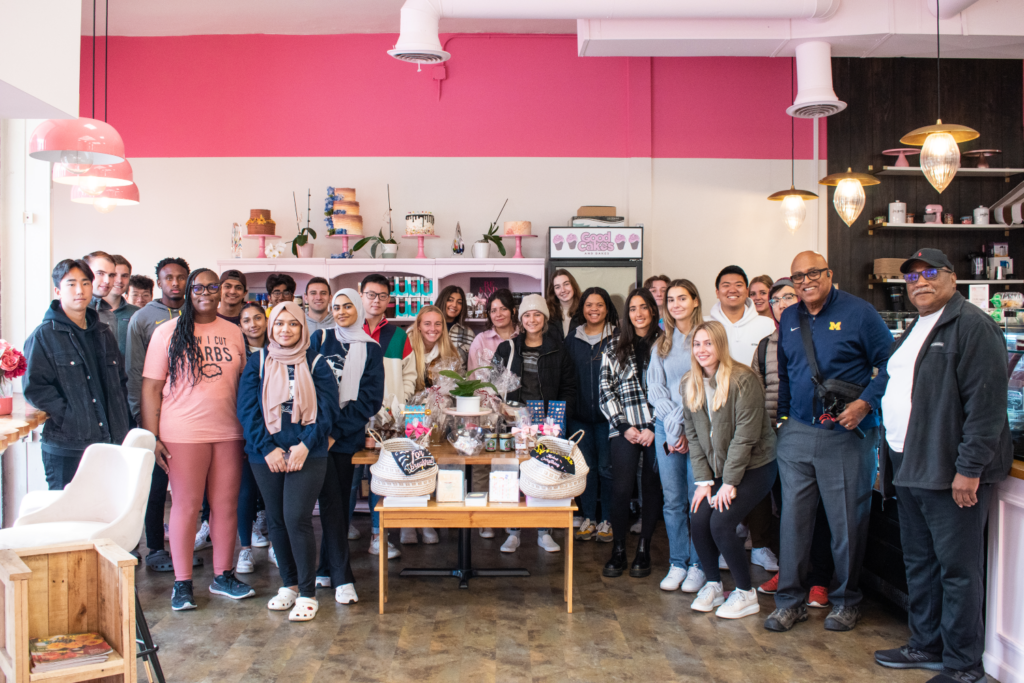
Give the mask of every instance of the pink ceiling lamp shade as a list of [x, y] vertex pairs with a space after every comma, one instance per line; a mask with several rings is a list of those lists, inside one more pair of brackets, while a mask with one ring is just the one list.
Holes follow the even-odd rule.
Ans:
[[29, 146], [29, 155], [36, 159], [63, 164], [70, 173], [85, 173], [93, 164], [115, 164], [125, 161], [124, 145], [121, 137], [114, 127], [100, 120], [81, 117], [67, 120], [53, 119], [44, 121], [33, 131]]
[[133, 183], [127, 186], [113, 187], [108, 187], [104, 192], [97, 196], [92, 196], [87, 193], [79, 186], [72, 187], [70, 197], [72, 202], [84, 204], [92, 204], [101, 212], [106, 212], [117, 206], [127, 206], [136, 205], [140, 203], [138, 186]]
[[103, 164], [91, 166], [85, 174], [77, 174], [70, 171], [62, 164], [54, 164], [52, 177], [55, 183], [81, 187], [86, 194], [97, 197], [110, 187], [121, 187], [133, 184], [133, 171], [128, 160], [115, 164]]

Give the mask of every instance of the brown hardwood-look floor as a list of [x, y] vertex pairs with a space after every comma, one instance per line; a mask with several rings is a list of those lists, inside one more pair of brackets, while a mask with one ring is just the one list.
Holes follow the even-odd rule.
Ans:
[[[353, 563], [360, 603], [346, 606], [335, 603], [332, 590], [319, 589], [320, 611], [312, 623], [289, 623], [286, 612], [270, 612], [265, 605], [281, 584], [276, 568], [268, 561], [266, 549], [256, 549], [257, 572], [238, 576], [255, 587], [256, 597], [237, 602], [208, 592], [212, 574], [210, 549], [199, 551], [207, 563], [193, 575], [198, 610], [175, 613], [169, 608], [173, 574], [138, 570], [137, 585], [167, 680], [175, 683], [430, 682], [531, 682], [592, 681], [764, 683], [873, 681], [925, 683], [932, 672], [884, 670], [873, 662], [873, 650], [904, 645], [908, 635], [904, 616], [868, 596], [860, 625], [851, 633], [829, 633], [822, 628], [828, 610], [812, 609], [809, 620], [783, 635], [766, 631], [761, 622], [775, 606], [772, 597], [760, 595], [761, 615], [733, 621], [690, 610], [691, 594], [661, 592], [658, 585], [667, 569], [667, 540], [660, 526], [653, 543], [654, 573], [645, 579], [602, 577], [600, 571], [612, 546], [594, 542], [576, 543], [574, 613], [567, 615], [562, 597], [563, 557], [538, 549], [534, 530], [523, 530], [523, 544], [514, 555], [499, 553], [503, 531], [490, 541], [473, 534], [474, 563], [478, 566], [523, 566], [531, 570], [530, 578], [473, 578], [469, 590], [460, 590], [456, 579], [398, 577], [404, 567], [447, 566], [455, 564], [456, 533], [440, 529], [440, 545], [402, 546], [402, 558], [390, 562], [388, 611], [382, 616], [377, 613], [377, 558], [368, 554], [369, 520], [365, 514], [355, 516], [363, 538], [353, 543]], [[769, 578], [760, 567], [754, 567], [755, 582]], [[637, 539], [629, 538], [630, 560]], [[726, 571], [724, 578], [727, 591], [733, 585]], [[147, 680], [140, 665], [139, 681]]]

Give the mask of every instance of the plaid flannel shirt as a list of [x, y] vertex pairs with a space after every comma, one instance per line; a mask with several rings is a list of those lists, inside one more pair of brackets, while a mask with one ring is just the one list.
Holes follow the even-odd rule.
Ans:
[[464, 367], [468, 367], [468, 362], [469, 350], [472, 342], [476, 335], [461, 323], [455, 322], [448, 331], [451, 342], [459, 354]]
[[599, 399], [601, 412], [608, 419], [611, 428], [609, 436], [614, 438], [632, 426], [639, 430], [647, 429], [654, 430], [654, 409], [648, 400], [645, 377], [645, 368], [638, 368], [635, 354], [631, 354], [623, 366], [617, 361], [616, 352], [619, 338], [610, 341], [603, 352], [600, 374]]

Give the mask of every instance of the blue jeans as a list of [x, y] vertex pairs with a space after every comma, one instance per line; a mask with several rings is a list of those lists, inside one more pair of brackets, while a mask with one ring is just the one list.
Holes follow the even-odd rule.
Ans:
[[[591, 423], [569, 419], [567, 425], [567, 435], [570, 436], [583, 429], [584, 435], [578, 445], [589, 469], [585, 490], [580, 497], [582, 507], [581, 512], [583, 518], [592, 520], [595, 524], [609, 519], [611, 509], [612, 479], [609, 442], [609, 424], [605, 421]], [[601, 515], [599, 519], [596, 511], [600, 488]]]
[[686, 569], [691, 565], [701, 565], [690, 532], [689, 508], [695, 491], [693, 472], [688, 453], [665, 453], [664, 446], [667, 439], [664, 424], [659, 420], [655, 421], [655, 447], [664, 497], [663, 512], [670, 549], [670, 565]]
[[[350, 495], [349, 514], [348, 519], [351, 523], [358, 498], [358, 491], [364, 476], [370, 478], [369, 465], [357, 465], [355, 469], [351, 487]], [[374, 510], [378, 501], [378, 496], [371, 491], [369, 494], [369, 506], [371, 513], [371, 525], [374, 534], [379, 530], [379, 514]]]

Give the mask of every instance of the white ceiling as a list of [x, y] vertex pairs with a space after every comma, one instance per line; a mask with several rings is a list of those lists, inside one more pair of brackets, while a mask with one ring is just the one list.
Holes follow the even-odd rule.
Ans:
[[[400, 11], [405, 0], [221, 0], [96, 0], [96, 34], [102, 36], [104, 28], [104, 7], [110, 2], [110, 35], [143, 36], [200, 35], [219, 34], [286, 34], [309, 35], [359, 33], [399, 33]], [[442, 33], [456, 32], [547, 33], [576, 34], [576, 20], [531, 20], [442, 19], [440, 27]], [[92, 35], [93, 0], [82, 0], [82, 35]]]

